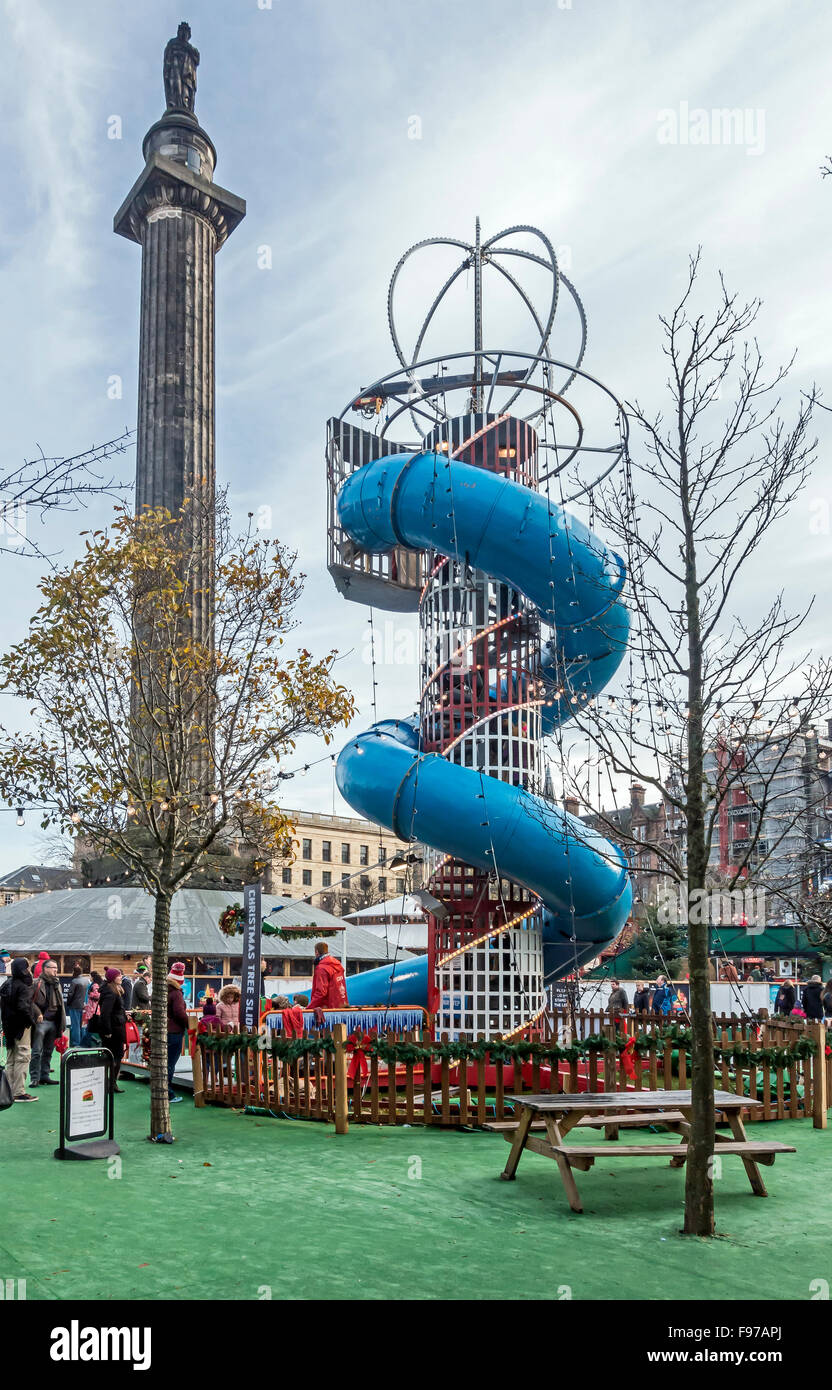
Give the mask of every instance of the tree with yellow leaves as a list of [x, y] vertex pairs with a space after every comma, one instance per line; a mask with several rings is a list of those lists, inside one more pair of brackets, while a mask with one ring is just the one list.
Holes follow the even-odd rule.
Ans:
[[[28, 732], [0, 731], [0, 793], [11, 805], [48, 805], [41, 824], [89, 839], [101, 855], [113, 855], [154, 900], [153, 977], [160, 987], [167, 974], [171, 899], [210, 855], [230, 843], [242, 843], [266, 860], [282, 852], [292, 829], [274, 802], [282, 761], [302, 734], [317, 733], [328, 743], [334, 730], [352, 718], [353, 698], [333, 677], [334, 650], [319, 658], [287, 644], [303, 582], [290, 551], [253, 532], [234, 537], [224, 501], [202, 517], [189, 502], [181, 515], [149, 510], [136, 517], [118, 511], [111, 528], [86, 535], [84, 556], [41, 582], [43, 602], [31, 621], [27, 637], [0, 660], [0, 688], [28, 702], [33, 722]], [[162, 993], [151, 1013], [151, 1137], [170, 1134], [166, 1063], [167, 1014]]]

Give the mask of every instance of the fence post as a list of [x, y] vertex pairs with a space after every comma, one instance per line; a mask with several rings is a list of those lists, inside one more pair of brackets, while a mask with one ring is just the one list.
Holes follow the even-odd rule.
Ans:
[[192, 1060], [193, 1094], [195, 1108], [203, 1108], [205, 1104], [202, 1050], [198, 1039], [195, 1043]]
[[824, 1023], [812, 1023], [808, 1031], [818, 1044], [818, 1050], [811, 1059], [812, 1069], [813, 1127], [817, 1129], [827, 1129], [828, 1119], [827, 1115], [828, 1099], [826, 1082], [827, 1078], [826, 1055], [825, 1056], [827, 1031]]
[[348, 1134], [348, 1110], [346, 1040], [346, 1024], [340, 1023], [333, 1027], [332, 1034], [335, 1045], [333, 1077], [335, 1097], [335, 1134]]

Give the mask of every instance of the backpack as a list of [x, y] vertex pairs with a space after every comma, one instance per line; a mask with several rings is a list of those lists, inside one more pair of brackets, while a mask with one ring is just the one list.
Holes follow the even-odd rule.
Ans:
[[6, 1070], [3, 1066], [0, 1066], [0, 1110], [5, 1110], [14, 1104], [14, 1097]]

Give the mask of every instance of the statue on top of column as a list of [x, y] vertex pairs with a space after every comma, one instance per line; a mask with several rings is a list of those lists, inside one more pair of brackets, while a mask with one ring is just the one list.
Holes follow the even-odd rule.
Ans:
[[177, 36], [167, 43], [164, 54], [163, 75], [167, 105], [167, 110], [183, 110], [193, 114], [197, 82], [196, 71], [200, 58], [198, 50], [190, 44], [191, 28], [185, 21], [178, 26]]

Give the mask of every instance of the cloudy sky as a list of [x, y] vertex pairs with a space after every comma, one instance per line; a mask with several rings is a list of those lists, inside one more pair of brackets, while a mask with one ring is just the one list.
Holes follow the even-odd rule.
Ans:
[[[70, 454], [135, 425], [140, 252], [112, 232], [112, 217], [141, 170], [141, 137], [162, 112], [161, 52], [180, 19], [188, 18], [201, 58], [196, 112], [218, 148], [217, 182], [247, 199], [248, 216], [219, 255], [217, 270], [217, 468], [238, 515], [270, 506], [275, 533], [297, 550], [308, 581], [300, 615], [305, 646], [345, 652], [341, 670], [355, 690], [364, 722], [371, 715], [366, 610], [338, 598], [325, 570], [324, 424], [361, 386], [394, 366], [384, 303], [390, 272], [407, 245], [436, 233], [470, 238], [477, 213], [486, 235], [517, 222], [537, 224], [566, 252], [590, 318], [588, 366], [623, 399], [660, 400], [664, 375], [657, 316], [675, 303], [689, 251], [702, 243], [706, 279], [722, 269], [731, 288], [763, 299], [760, 344], [774, 362], [798, 352], [793, 392], [829, 378], [831, 184], [818, 171], [832, 144], [832, 96], [828, 81], [832, 10], [803, 0], [733, 0], [732, 4], [667, 0], [423, 0], [418, 6], [359, 0], [190, 0], [184, 11], [160, 0], [129, 6], [106, 0], [0, 0], [4, 74], [0, 96], [0, 300], [5, 331], [2, 403], [4, 467], [34, 454]], [[810, 519], [832, 500], [828, 451], [823, 439], [816, 479], [759, 563], [750, 585], [783, 584], [795, 600], [819, 593], [811, 640], [827, 650], [831, 537]], [[36, 602], [37, 562], [4, 554], [0, 645], [21, 639]], [[408, 713], [416, 700], [416, 668], [390, 660], [379, 667], [380, 714]], [[0, 872], [42, 857], [38, 833], [0, 808]], [[73, 556], [87, 515], [53, 515], [36, 537], [57, 559]], [[745, 113], [732, 143], [686, 141], [698, 110]], [[329, 764], [291, 783], [290, 802], [328, 811], [335, 804]], [[486, 307], [486, 331], [505, 341], [499, 310]], [[416, 280], [403, 307], [413, 317], [421, 284]]]

